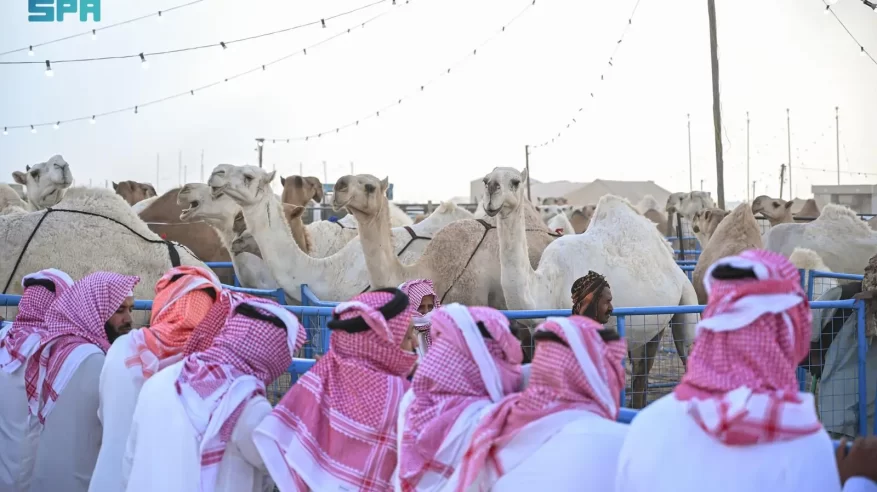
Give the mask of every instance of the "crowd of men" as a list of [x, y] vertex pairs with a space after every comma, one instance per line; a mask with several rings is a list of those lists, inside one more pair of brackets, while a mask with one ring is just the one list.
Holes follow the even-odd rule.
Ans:
[[413, 280], [398, 287], [367, 291], [333, 309], [329, 350], [271, 407], [265, 388], [285, 372], [308, 338], [295, 316], [273, 301], [228, 290], [209, 269], [174, 267], [157, 282], [149, 326], [132, 330], [133, 290], [139, 278], [100, 271], [74, 282], [66, 273], [51, 268], [25, 276], [17, 316], [0, 333], [0, 492], [102, 492], [291, 491], [531, 491], [540, 489], [633, 492], [675, 491], [877, 491], [877, 438], [857, 439], [850, 448], [843, 441], [837, 450], [817, 417], [812, 395], [798, 392], [795, 369], [808, 354], [812, 317], [798, 271], [781, 255], [753, 249], [714, 263], [704, 279], [709, 298], [683, 379], [673, 392], [643, 409], [630, 425], [618, 423], [627, 341], [603, 326], [612, 314], [612, 292], [605, 278], [593, 271], [572, 285], [573, 316], [548, 318], [535, 329], [533, 363], [523, 365], [523, 352], [507, 318], [493, 308], [441, 305], [429, 280]]

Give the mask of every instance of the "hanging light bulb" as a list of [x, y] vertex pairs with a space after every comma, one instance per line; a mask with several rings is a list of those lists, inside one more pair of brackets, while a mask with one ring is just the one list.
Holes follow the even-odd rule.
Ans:
[[158, 19], [159, 21], [163, 20], [162, 11], [158, 11], [157, 16], [158, 14]]
[[54, 124], [54, 129], [57, 130], [58, 130], [60, 126], [60, 122], [56, 122], [55, 126]]
[[50, 61], [48, 60], [46, 60], [46, 69], [45, 73], [47, 77], [53, 77], [54, 73], [51, 67]]
[[823, 12], [826, 16], [827, 15], [830, 13], [831, 9], [830, 5], [826, 5], [826, 6]]
[[149, 64], [145, 57], [143, 53], [140, 53], [141, 65], [144, 70], [149, 68]]
[[29, 46], [28, 56], [34, 56], [33, 46]]
[[95, 29], [93, 29], [92, 32], [92, 40], [97, 40], [97, 34]]
[[3, 133], [4, 136], [8, 135], [8, 130], [5, 126], [4, 128]]
[[37, 132], [36, 128], [32, 125], [29, 127], [31, 128], [31, 132], [32, 134], [36, 134]]
[[866, 55], [866, 51], [865, 51], [863, 46], [860, 46], [860, 55], [861, 57], [865, 57]]
[[91, 124], [96, 124], [96, 119], [94, 115], [93, 115], [92, 119], [90, 121]]

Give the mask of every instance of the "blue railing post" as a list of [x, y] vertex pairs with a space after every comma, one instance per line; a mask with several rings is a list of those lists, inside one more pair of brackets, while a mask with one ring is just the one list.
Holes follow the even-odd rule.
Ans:
[[[865, 300], [857, 300], [855, 304], [857, 312], [857, 351], [858, 359], [857, 363], [858, 375], [858, 393], [859, 433], [862, 437], [867, 435], [867, 392], [866, 373], [867, 341], [866, 336]], [[874, 421], [877, 422], [877, 417]]]
[[[626, 318], [623, 316], [616, 316], [616, 328], [618, 333], [620, 337], [624, 338], [626, 330]], [[626, 388], [623, 386], [621, 390], [620, 402], [620, 406], [624, 407], [626, 395]], [[621, 362], [623, 369], [625, 366], [624, 357]]]

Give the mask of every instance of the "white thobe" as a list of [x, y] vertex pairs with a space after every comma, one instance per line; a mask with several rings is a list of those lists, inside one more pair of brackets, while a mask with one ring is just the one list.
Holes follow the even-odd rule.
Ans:
[[108, 351], [100, 376], [100, 396], [98, 414], [103, 430], [102, 443], [88, 492], [117, 492], [123, 489], [121, 467], [126, 445], [139, 392], [145, 380], [141, 377], [134, 377], [132, 371], [125, 366], [125, 360], [131, 355], [130, 334], [125, 334], [116, 339]]
[[829, 492], [841, 490], [833, 445], [825, 430], [793, 440], [746, 446], [727, 446], [703, 431], [687, 413], [685, 404], [670, 394], [660, 399], [639, 412], [631, 424], [619, 458], [615, 492], [648, 492], [670, 490], [677, 492], [703, 492], [706, 488], [711, 492], [757, 492], [762, 491]]
[[848, 479], [843, 488], [843, 492], [877, 492], [877, 483], [869, 479], [862, 477], [853, 477]]
[[[135, 410], [122, 465], [122, 483], [126, 492], [191, 492], [201, 490], [200, 483], [201, 467], [197, 434], [188, 417], [174, 385], [185, 362], [181, 361], [160, 371], [144, 383]], [[274, 485], [252, 440], [253, 429], [273, 410], [265, 397], [254, 397], [247, 402], [236, 424], [219, 466], [217, 481], [214, 490], [218, 492], [270, 492]]]
[[13, 374], [0, 371], [0, 492], [7, 492], [28, 490], [33, 471], [34, 461], [39, 438], [40, 425], [35, 417], [31, 419], [28, 413], [28, 405], [24, 379], [26, 365], [22, 364]]
[[[526, 425], [505, 447], [499, 449], [498, 456], [501, 462], [505, 461], [503, 456], [509, 453], [515, 454], [514, 448], [526, 449], [534, 443], [547, 438], [541, 446], [504, 474], [491, 488], [491, 492], [521, 492], [537, 490], [549, 485], [552, 490], [578, 490], [613, 491], [617, 460], [627, 432], [627, 426], [586, 411], [576, 411], [573, 420], [565, 424], [556, 433], [546, 432], [544, 426], [554, 416], [549, 416]], [[548, 430], [554, 426], [548, 425]]]
[[31, 492], [63, 491], [68, 492], [86, 492], [88, 488], [101, 443], [101, 425], [97, 415], [99, 400], [99, 380], [105, 357], [104, 353], [95, 353], [86, 357], [76, 370], [56, 401], [54, 408], [47, 418], [40, 434], [34, 467]]

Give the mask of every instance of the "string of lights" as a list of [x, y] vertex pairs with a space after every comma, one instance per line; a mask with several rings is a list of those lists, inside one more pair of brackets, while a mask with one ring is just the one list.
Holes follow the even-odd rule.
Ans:
[[[641, 1], [637, 0], [628, 18], [624, 28], [616, 43], [614, 48], [608, 60], [606, 70], [600, 74], [600, 81], [604, 81], [606, 74], [615, 66], [615, 58], [620, 48], [625, 37], [632, 26], [632, 22]], [[541, 147], [545, 147], [554, 143], [562, 135], [563, 131], [569, 128], [578, 122], [577, 117], [584, 109], [584, 105], [579, 107], [575, 114], [566, 125], [564, 129], [559, 132], [553, 137], [539, 144], [529, 146], [530, 150]], [[595, 99], [595, 91], [589, 92], [589, 100]]]
[[200, 3], [206, 0], [194, 0], [187, 3], [175, 6], [170, 8], [112, 24], [97, 28], [88, 30], [80, 33], [67, 36], [3, 52], [0, 52], [0, 57], [20, 52], [27, 51], [30, 56], [33, 56], [35, 48], [57, 43], [80, 37], [91, 35], [93, 40], [97, 40], [97, 33], [103, 31], [149, 18], [157, 17], [159, 20], [163, 18], [165, 14]]
[[139, 59], [143, 68], [148, 68], [148, 59], [159, 56], [215, 48], [227, 49], [231, 45], [285, 33], [311, 26], [320, 25], [324, 28], [328, 27], [326, 22], [345, 16], [391, 1], [395, 4], [395, 0], [377, 0], [357, 8], [305, 23], [281, 29], [236, 39], [209, 44], [152, 52], [143, 52], [121, 55], [86, 58], [37, 61], [0, 61], [0, 65], [22, 65], [41, 64], [45, 63], [47, 76], [53, 76], [52, 64], [78, 63], [102, 61], [132, 59]]
[[[796, 170], [812, 171], [829, 173], [836, 174], [839, 172], [835, 169], [826, 169], [795, 166], [794, 169]], [[861, 176], [877, 176], [877, 173], [862, 172], [856, 171], [838, 171], [842, 174]]]
[[[838, 0], [821, 0], [825, 5], [824, 13], [832, 15], [854, 42], [858, 45], [860, 56], [869, 58], [868, 59], [877, 66], [877, 59], [869, 52], [865, 48], [861, 42], [856, 38], [839, 17], [832, 8], [832, 4]], [[866, 0], [863, 0], [863, 3], [877, 12], [877, 5]]]
[[[410, 99], [423, 92], [428, 87], [439, 81], [443, 77], [451, 74], [453, 69], [465, 63], [468, 59], [477, 55], [478, 51], [505, 31], [535, 4], [537, 0], [532, 0], [523, 9], [483, 42], [458, 61], [413, 91], [402, 97], [398, 98], [391, 103], [356, 120], [329, 129], [325, 131], [302, 136], [287, 138], [264, 138], [264, 143], [289, 143], [299, 141], [308, 141], [315, 138], [320, 138], [332, 134], [336, 134], [343, 130], [353, 127], [357, 127], [362, 122], [379, 117], [388, 110], [402, 104], [403, 101]], [[264, 145], [261, 139], [257, 145]]]
[[299, 55], [307, 55], [308, 51], [344, 35], [349, 34], [358, 29], [363, 29], [367, 25], [392, 12], [394, 9], [389, 9], [377, 15], [304, 48], [288, 54], [250, 69], [208, 84], [144, 103], [95, 114], [73, 118], [33, 124], [3, 126], [3, 135], [9, 135], [9, 130], [22, 129], [30, 129], [31, 133], [36, 133], [39, 127], [53, 126], [56, 131], [64, 124], [88, 120], [92, 124], [96, 124], [98, 118], [104, 117], [121, 113], [131, 112], [136, 115], [143, 108], [155, 105], [186, 96], [192, 96], [205, 90], [258, 72], [266, 71], [268, 67], [282, 62]]

